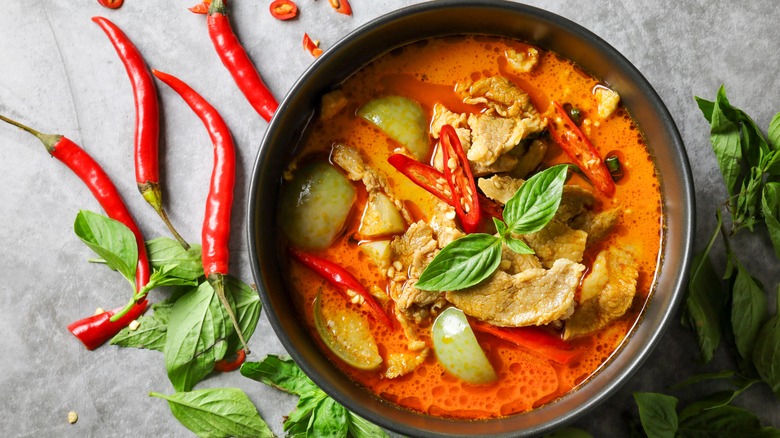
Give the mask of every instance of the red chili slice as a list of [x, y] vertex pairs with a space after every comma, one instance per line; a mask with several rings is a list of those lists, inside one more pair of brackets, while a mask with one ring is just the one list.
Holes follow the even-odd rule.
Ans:
[[477, 190], [468, 160], [462, 148], [461, 143], [454, 128], [449, 125], [443, 125], [440, 134], [440, 144], [442, 148], [444, 173], [451, 192], [456, 212], [466, 233], [476, 232], [481, 222], [481, 211]]
[[211, 3], [211, 0], [204, 0], [204, 1], [192, 7], [188, 8], [191, 12], [204, 15], [207, 14]]
[[323, 52], [319, 47], [319, 41], [312, 40], [307, 33], [304, 33], [303, 42], [303, 48], [315, 57], [319, 57]]
[[581, 355], [581, 350], [576, 349], [569, 343], [539, 327], [498, 327], [475, 319], [469, 318], [469, 323], [473, 330], [483, 333], [489, 334], [523, 348], [559, 364], [569, 364]]
[[550, 120], [550, 131], [554, 139], [574, 162], [588, 177], [597, 189], [609, 197], [615, 196], [615, 184], [608, 169], [593, 145], [570, 118], [559, 102], [552, 101], [556, 113]]
[[332, 262], [294, 248], [290, 247], [289, 252], [293, 258], [315, 272], [339, 290], [345, 296], [349, 297], [348, 291], [358, 294], [364, 299], [370, 310], [374, 318], [382, 322], [392, 329], [393, 325], [387, 314], [363, 285], [349, 272], [344, 268]]
[[338, 12], [345, 15], [352, 15], [351, 7], [348, 0], [329, 0], [330, 5]]
[[270, 5], [270, 12], [273, 17], [280, 20], [288, 20], [293, 18], [297, 16], [298, 11], [298, 7], [293, 1], [289, 0], [274, 0]]
[[220, 372], [229, 372], [237, 370], [244, 362], [246, 358], [246, 353], [244, 349], [240, 349], [235, 355], [235, 357], [231, 359], [223, 359], [216, 362], [214, 369]]
[[100, 5], [110, 9], [117, 9], [123, 5], [123, 0], [97, 0]]

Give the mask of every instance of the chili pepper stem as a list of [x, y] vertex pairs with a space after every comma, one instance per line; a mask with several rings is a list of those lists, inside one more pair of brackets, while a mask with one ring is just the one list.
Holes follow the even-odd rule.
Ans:
[[44, 145], [49, 153], [53, 153], [55, 146], [60, 140], [63, 136], [56, 134], [45, 134], [38, 131], [12, 119], [6, 117], [0, 114], [0, 120], [4, 121], [10, 124], [30, 133], [38, 138]]
[[225, 294], [225, 286], [224, 275], [219, 273], [215, 273], [208, 276], [208, 280], [216, 293], [227, 313], [232, 323], [246, 354], [250, 353], [249, 348], [243, 336], [243, 334], [237, 319]]
[[209, 11], [208, 13], [209, 15], [217, 13], [222, 14], [224, 14], [225, 8], [225, 6], [223, 0], [212, 0], [212, 1], [209, 7]]
[[177, 231], [170, 220], [162, 204], [162, 193], [159, 184], [160, 183], [148, 182], [138, 185], [139, 190], [143, 197], [153, 208], [175, 238], [185, 250], [189, 250], [190, 246]]

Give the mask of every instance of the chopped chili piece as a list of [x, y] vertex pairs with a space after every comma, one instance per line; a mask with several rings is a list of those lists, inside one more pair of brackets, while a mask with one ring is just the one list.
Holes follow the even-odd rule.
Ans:
[[312, 40], [307, 33], [304, 33], [303, 42], [303, 48], [315, 57], [319, 57], [323, 52], [319, 47], [319, 40]]
[[329, 0], [330, 5], [338, 12], [345, 15], [352, 15], [351, 7], [348, 0]]
[[540, 327], [498, 327], [485, 322], [470, 318], [468, 323], [475, 331], [489, 334], [528, 350], [547, 359], [560, 364], [569, 364], [580, 356], [581, 352], [559, 337], [552, 334]]
[[440, 134], [440, 144], [443, 152], [444, 174], [450, 189], [455, 210], [466, 233], [476, 232], [481, 222], [481, 209], [474, 180], [468, 160], [462, 148], [461, 143], [454, 128], [449, 125], [443, 125]]
[[148, 301], [144, 299], [139, 302], [133, 304], [131, 308], [122, 316], [117, 321], [111, 321], [112, 317], [125, 309], [119, 308], [113, 310], [100, 313], [74, 322], [67, 326], [68, 330], [81, 341], [88, 350], [93, 350], [107, 341], [117, 334], [122, 329], [141, 316], [145, 311], [147, 307]]
[[216, 371], [223, 372], [231, 372], [239, 369], [241, 365], [245, 362], [246, 358], [246, 351], [242, 349], [235, 353], [235, 357], [230, 360], [224, 359], [217, 361], [214, 368]]
[[597, 189], [609, 197], [615, 196], [615, 185], [609, 171], [593, 145], [572, 120], [560, 104], [554, 101], [552, 103], [556, 113], [549, 118], [550, 122], [549, 127], [553, 137], [563, 150], [586, 175]]
[[204, 15], [207, 14], [211, 3], [211, 0], [204, 0], [204, 1], [192, 7], [188, 8], [191, 12]]
[[289, 252], [293, 258], [315, 272], [327, 281], [348, 298], [355, 294], [361, 296], [369, 308], [373, 317], [391, 328], [393, 327], [392, 323], [386, 312], [382, 309], [375, 299], [361, 283], [348, 271], [339, 265], [332, 262], [294, 248], [290, 247]]
[[110, 9], [117, 9], [123, 5], [123, 0], [97, 0], [100, 5]]
[[277, 19], [282, 20], [288, 20], [293, 18], [297, 16], [298, 11], [298, 7], [293, 1], [289, 0], [274, 0], [270, 5], [269, 9], [272, 16]]

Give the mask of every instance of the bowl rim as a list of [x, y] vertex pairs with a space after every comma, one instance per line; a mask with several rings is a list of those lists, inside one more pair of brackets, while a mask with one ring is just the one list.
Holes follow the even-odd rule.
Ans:
[[[389, 12], [363, 24], [341, 39], [308, 67], [287, 93], [266, 130], [251, 173], [247, 217], [247, 231], [250, 266], [270, 323], [283, 346], [304, 372], [334, 399], [357, 414], [385, 428], [410, 436], [455, 436], [394, 423], [353, 401], [325, 379], [321, 371], [307, 361], [283, 330], [280, 318], [274, 311], [258, 261], [257, 234], [258, 191], [261, 185], [261, 167], [269, 152], [268, 142], [276, 131], [282, 129], [282, 114], [291, 106], [301, 88], [338, 54], [347, 49], [353, 41], [377, 28], [409, 16], [443, 10], [478, 8], [508, 10], [564, 27], [576, 37], [609, 56], [641, 91], [642, 95], [652, 103], [653, 110], [669, 137], [668, 147], [680, 173], [680, 206], [681, 234], [678, 238], [682, 253], [681, 265], [675, 270], [681, 272], [672, 283], [672, 294], [666, 298], [658, 329], [642, 335], [646, 338], [638, 356], [628, 359], [628, 364], [616, 372], [614, 378], [606, 381], [599, 392], [566, 413], [536, 427], [522, 431], [512, 430], [488, 434], [492, 436], [504, 436], [533, 435], [549, 431], [573, 421], [610, 397], [640, 368], [661, 339], [680, 304], [690, 265], [695, 225], [695, 205], [692, 173], [682, 139], [671, 115], [659, 95], [633, 64], [607, 42], [582, 26], [564, 17], [533, 6], [502, 0], [442, 0], [415, 4]], [[612, 356], [595, 374], [599, 374], [642, 326], [638, 321]], [[659, 259], [651, 294], [640, 315], [641, 320], [650, 303], [654, 302], [659, 273], [663, 268]], [[534, 412], [567, 397], [583, 388], [582, 384], [573, 390], [544, 406], [528, 411]], [[370, 57], [374, 59], [398, 46], [389, 46]], [[495, 422], [521, 414], [478, 421], [475, 422]], [[663, 241], [659, 257], [663, 254], [668, 242]], [[365, 64], [361, 64], [344, 77], [348, 77]], [[409, 411], [414, 414], [436, 419], [436, 417]], [[662, 199], [666, 221], [666, 201]], [[388, 406], [402, 409], [390, 403], [386, 402]], [[466, 33], [454, 31], [451, 35]], [[422, 36], [418, 39], [425, 39], [431, 36]], [[409, 39], [403, 45], [413, 42]]]

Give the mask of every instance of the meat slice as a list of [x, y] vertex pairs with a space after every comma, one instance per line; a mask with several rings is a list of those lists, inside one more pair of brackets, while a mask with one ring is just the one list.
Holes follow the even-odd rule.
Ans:
[[583, 280], [582, 285], [579, 305], [575, 310], [572, 316], [566, 321], [564, 335], [565, 339], [589, 333], [604, 327], [610, 322], [622, 316], [630, 307], [636, 292], [636, 286], [638, 275], [637, 263], [632, 250], [618, 246], [614, 246], [599, 253], [595, 260], [588, 276]]
[[468, 124], [471, 129], [472, 143], [467, 153], [468, 160], [489, 166], [496, 162], [498, 158], [511, 150], [521, 142], [527, 135], [524, 119], [497, 117], [490, 114], [473, 115], [468, 116]]
[[518, 73], [527, 73], [534, 69], [539, 61], [539, 52], [536, 48], [530, 47], [524, 51], [518, 52], [511, 48], [507, 49], [504, 54], [510, 69]]
[[489, 178], [479, 178], [477, 184], [480, 190], [490, 199], [504, 205], [506, 204], [522, 185], [524, 181], [521, 179], [500, 175], [495, 175]]
[[[568, 222], [573, 218], [591, 209], [595, 202], [595, 196], [591, 191], [576, 185], [565, 185], [564, 187], [560, 205], [555, 217], [558, 221]], [[572, 228], [583, 229], [577, 226]]]
[[536, 233], [528, 234], [523, 237], [526, 242], [541, 260], [545, 267], [550, 268], [559, 259], [566, 259], [577, 263], [581, 261], [586, 247], [587, 237], [587, 233], [581, 230], [577, 230], [573, 229], [563, 222], [553, 218], [546, 226]]
[[418, 351], [411, 352], [393, 353], [388, 354], [387, 361], [388, 366], [384, 376], [391, 379], [402, 376], [411, 372], [424, 362], [428, 355], [430, 350], [429, 348], [425, 347]]
[[601, 119], [605, 119], [611, 116], [617, 109], [620, 99], [619, 94], [615, 91], [605, 87], [601, 86], [596, 88], [594, 93], [598, 106], [598, 114]]
[[586, 246], [589, 247], [607, 236], [618, 222], [622, 214], [621, 208], [615, 208], [610, 210], [600, 212], [586, 211], [574, 218], [570, 223], [573, 228], [585, 231], [588, 235]]
[[504, 76], [493, 76], [478, 80], [469, 86], [460, 85], [459, 90], [464, 97], [464, 103], [471, 104], [483, 104], [503, 117], [512, 118], [520, 117], [533, 119], [539, 127], [535, 132], [540, 132], [546, 125], [546, 121], [541, 118], [531, 101], [529, 95]]
[[513, 275], [501, 270], [496, 271], [492, 276], [479, 284], [463, 290], [447, 292], [446, 299], [469, 315], [494, 325], [515, 327], [533, 325], [543, 325], [568, 317], [574, 309], [574, 295], [585, 267], [565, 259], [560, 259], [548, 270], [538, 268], [528, 269]]
[[539, 167], [547, 151], [548, 147], [547, 143], [539, 140], [533, 140], [530, 144], [523, 148], [517, 147], [511, 151], [511, 156], [517, 157], [518, 162], [514, 169], [513, 168], [510, 174], [511, 176], [517, 178], [525, 178]]

